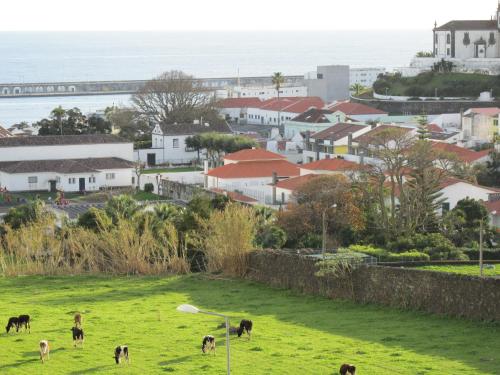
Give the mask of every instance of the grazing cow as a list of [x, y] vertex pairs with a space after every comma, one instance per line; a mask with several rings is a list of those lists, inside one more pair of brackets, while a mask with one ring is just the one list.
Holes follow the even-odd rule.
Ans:
[[205, 335], [202, 342], [202, 352], [205, 353], [208, 351], [213, 351], [214, 355], [216, 354], [215, 337], [211, 335]]
[[82, 326], [82, 322], [83, 318], [80, 313], [76, 313], [74, 316], [74, 323], [75, 327], [80, 327]]
[[48, 340], [41, 340], [39, 343], [40, 358], [43, 364], [45, 359], [49, 359], [50, 353], [50, 348]]
[[75, 327], [74, 327], [70, 330], [72, 331], [73, 341], [74, 347], [76, 347], [79, 342], [83, 347], [84, 337], [84, 333], [82, 329]]
[[341, 375], [355, 375], [356, 371], [356, 367], [353, 365], [347, 364], [343, 364], [340, 368], [339, 372], [340, 374]]
[[116, 364], [118, 364], [120, 363], [122, 358], [124, 358], [128, 364], [129, 362], [129, 357], [128, 346], [122, 345], [115, 348], [115, 354], [114, 356]]
[[16, 332], [18, 329], [18, 317], [10, 317], [6, 326], [6, 333], [9, 333], [10, 329], [14, 327], [16, 327]]
[[28, 315], [20, 315], [18, 318], [17, 329], [16, 327], [16, 332], [18, 332], [21, 327], [24, 326], [26, 332], [27, 329], [29, 333], [30, 331], [30, 316]]
[[251, 333], [253, 325], [252, 321], [243, 319], [242, 321], [241, 319], [240, 325], [237, 331], [238, 337], [242, 337], [241, 336], [245, 330], [248, 335], [249, 339], [251, 338]]

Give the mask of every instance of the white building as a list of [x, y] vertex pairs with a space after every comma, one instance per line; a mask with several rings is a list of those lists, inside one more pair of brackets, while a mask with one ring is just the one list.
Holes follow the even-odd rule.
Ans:
[[494, 142], [495, 137], [499, 134], [499, 122], [500, 108], [492, 107], [494, 108], [472, 108], [463, 113], [462, 119], [463, 141], [477, 143], [489, 143]]
[[359, 103], [352, 102], [346, 101], [338, 101], [340, 102], [335, 102], [328, 106], [327, 105], [327, 109], [333, 112], [341, 112], [350, 118], [356, 121], [366, 122], [369, 121], [379, 121], [382, 117], [386, 117], [388, 113], [384, 111]]
[[374, 83], [377, 79], [380, 74], [384, 74], [386, 72], [385, 68], [350, 68], [350, 86], [354, 85], [359, 84], [365, 87], [372, 87]]
[[135, 160], [150, 166], [161, 164], [189, 164], [198, 159], [198, 157], [203, 158], [205, 151], [201, 150], [199, 156], [197, 150], [191, 149], [186, 145], [186, 139], [191, 136], [198, 134], [212, 132], [227, 134], [232, 134], [232, 131], [225, 121], [216, 124], [200, 123], [196, 121], [189, 124], [157, 124], [152, 131], [152, 147], [148, 149], [139, 149], [134, 151]]
[[0, 185], [10, 191], [93, 191], [105, 188], [130, 187], [136, 184], [133, 161], [133, 144], [121, 138], [110, 135], [77, 135], [73, 136], [45, 136], [0, 138]]
[[[278, 97], [278, 92], [274, 86], [252, 87], [236, 86], [228, 90], [228, 98], [258, 98], [261, 100], [266, 100]], [[285, 86], [280, 88], [279, 93], [279, 97], [304, 97], [308, 96], [307, 87], [303, 86], [291, 86], [289, 87]]]

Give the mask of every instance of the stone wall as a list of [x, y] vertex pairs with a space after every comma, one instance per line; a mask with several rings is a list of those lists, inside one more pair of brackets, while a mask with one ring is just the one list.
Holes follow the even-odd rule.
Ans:
[[199, 195], [205, 195], [213, 199], [216, 195], [216, 193], [209, 191], [205, 190], [201, 187], [197, 185], [190, 184], [186, 184], [179, 182], [165, 179], [161, 179], [161, 187], [160, 191], [161, 195], [166, 197], [170, 199], [188, 201]]
[[252, 280], [264, 283], [274, 287], [290, 289], [302, 293], [324, 296], [333, 299], [346, 299], [361, 303], [374, 303], [399, 308], [473, 319], [500, 321], [500, 279], [465, 276], [423, 270], [378, 266], [366, 266], [355, 270], [350, 278], [320, 277], [314, 276], [317, 269], [316, 262], [311, 258], [275, 251], [261, 251], [252, 253], [247, 277]]

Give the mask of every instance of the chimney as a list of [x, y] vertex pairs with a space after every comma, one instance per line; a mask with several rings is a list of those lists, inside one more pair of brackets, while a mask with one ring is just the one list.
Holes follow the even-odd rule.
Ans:
[[278, 173], [274, 172], [272, 174], [272, 205], [276, 205], [277, 204], [276, 193], [276, 185], [278, 181], [277, 174]]

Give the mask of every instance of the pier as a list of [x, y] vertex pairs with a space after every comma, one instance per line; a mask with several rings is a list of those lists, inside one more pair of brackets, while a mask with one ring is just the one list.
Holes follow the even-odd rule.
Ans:
[[[122, 81], [91, 81], [69, 82], [22, 83], [10, 83], [0, 84], [0, 98], [35, 97], [68, 96], [93, 95], [108, 95], [133, 94], [140, 90], [149, 81], [145, 80], [124, 80]], [[237, 77], [215, 78], [198, 78], [193, 80], [209, 91], [213, 91], [225, 89], [239, 85], [244, 86], [249, 86], [260, 87], [273, 85], [271, 76], [262, 76], [260, 77]], [[304, 76], [285, 76], [285, 86], [302, 86], [304, 83]]]

